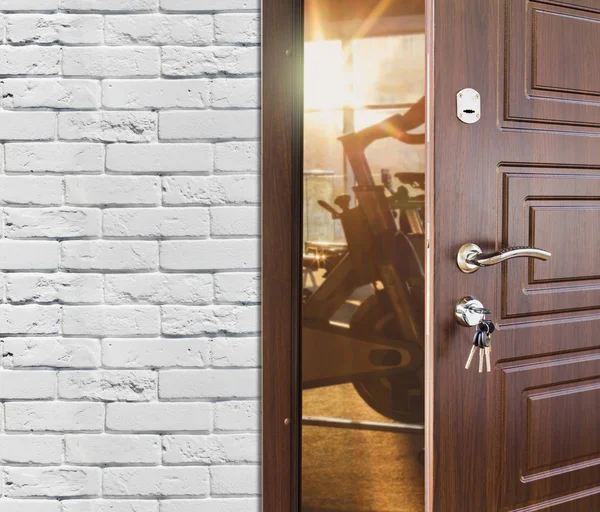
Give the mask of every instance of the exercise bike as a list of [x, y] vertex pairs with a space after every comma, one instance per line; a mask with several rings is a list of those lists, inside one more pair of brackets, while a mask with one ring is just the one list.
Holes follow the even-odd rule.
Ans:
[[424, 98], [403, 115], [397, 115], [369, 128], [344, 135], [339, 138], [355, 178], [354, 193], [357, 205], [353, 206], [350, 195], [337, 196], [333, 206], [321, 201], [320, 205], [341, 221], [347, 244], [305, 243], [304, 267], [306, 271], [321, 270], [319, 283], [315, 278], [309, 287], [305, 279], [302, 334], [302, 384], [304, 389], [351, 382], [364, 401], [377, 412], [396, 421], [422, 427], [424, 412], [424, 246], [423, 221], [424, 195], [411, 196], [406, 185], [424, 191], [423, 173], [397, 173], [401, 186], [394, 190], [389, 173], [382, 174], [382, 185], [376, 185], [364, 151], [375, 140], [391, 136], [407, 144], [424, 144], [424, 135], [407, 133], [424, 123]]

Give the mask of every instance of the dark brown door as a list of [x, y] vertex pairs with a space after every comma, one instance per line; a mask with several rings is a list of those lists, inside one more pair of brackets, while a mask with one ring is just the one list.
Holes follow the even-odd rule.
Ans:
[[[435, 98], [428, 119], [433, 119], [429, 190], [433, 207], [429, 234], [431, 303], [429, 374], [432, 378], [430, 497], [435, 511], [600, 511], [600, 3], [596, 0], [435, 0], [433, 80], [429, 85], [429, 97]], [[493, 335], [492, 373], [479, 375], [476, 364], [468, 371], [464, 369], [474, 330], [458, 325], [454, 318], [455, 303], [464, 295], [474, 295], [490, 310], [499, 328]], [[470, 241], [488, 252], [513, 246], [535, 246], [553, 253], [549, 262], [518, 258], [468, 274], [460, 272], [455, 261], [460, 247]], [[456, 116], [456, 93], [467, 86], [480, 92], [482, 117], [476, 124], [463, 124]]]

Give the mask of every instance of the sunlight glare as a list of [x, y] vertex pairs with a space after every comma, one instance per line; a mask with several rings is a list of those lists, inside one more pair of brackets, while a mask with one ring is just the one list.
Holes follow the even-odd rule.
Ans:
[[305, 109], [333, 110], [343, 107], [348, 95], [348, 81], [344, 71], [342, 46], [339, 40], [309, 42], [305, 44], [304, 67], [304, 103]]

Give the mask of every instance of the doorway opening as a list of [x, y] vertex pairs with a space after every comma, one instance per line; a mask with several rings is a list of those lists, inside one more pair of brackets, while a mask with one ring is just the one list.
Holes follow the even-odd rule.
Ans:
[[410, 512], [425, 510], [425, 185], [426, 152], [425, 133], [426, 46], [425, 27], [425, 0], [304, 0], [304, 83], [302, 193], [302, 225], [301, 406], [302, 410], [300, 507], [303, 512]]

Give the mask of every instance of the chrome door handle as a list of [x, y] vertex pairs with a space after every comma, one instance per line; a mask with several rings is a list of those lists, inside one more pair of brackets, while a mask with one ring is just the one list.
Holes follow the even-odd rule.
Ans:
[[484, 254], [480, 247], [471, 243], [467, 243], [460, 248], [457, 257], [457, 264], [461, 271], [465, 273], [474, 273], [481, 267], [485, 267], [495, 265], [507, 260], [519, 257], [524, 257], [533, 258], [546, 261], [551, 257], [551, 253], [541, 249], [530, 247], [512, 247], [499, 250], [495, 252]]

